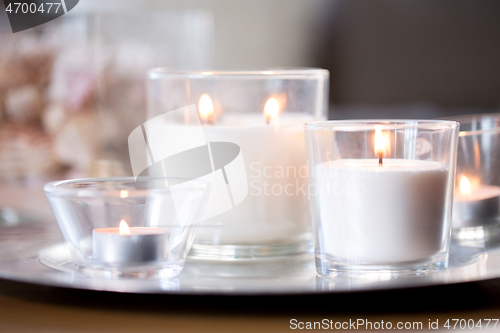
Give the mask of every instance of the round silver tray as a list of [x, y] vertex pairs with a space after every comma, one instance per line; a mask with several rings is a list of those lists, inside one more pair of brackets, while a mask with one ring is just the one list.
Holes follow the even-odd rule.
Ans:
[[379, 273], [358, 278], [345, 278], [324, 279], [317, 276], [314, 267], [313, 254], [254, 261], [228, 262], [205, 261], [189, 259], [182, 273], [176, 278], [168, 280], [110, 279], [99, 279], [86, 277], [76, 271], [67, 247], [64, 243], [57, 227], [54, 222], [25, 221], [12, 225], [0, 225], [0, 278], [21, 282], [58, 287], [134, 293], [209, 295], [276, 295], [338, 293], [443, 285], [500, 278], [500, 244], [490, 244], [486, 246], [463, 246], [452, 242], [449, 269], [415, 274], [394, 275], [390, 273]]

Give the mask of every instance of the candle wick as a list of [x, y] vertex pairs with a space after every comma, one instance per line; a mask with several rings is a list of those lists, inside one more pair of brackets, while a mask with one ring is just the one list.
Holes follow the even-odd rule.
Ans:
[[266, 116], [266, 124], [269, 125], [270, 123], [270, 116]]
[[199, 115], [201, 119], [201, 122], [204, 124], [210, 125], [210, 126], [214, 124], [214, 117], [213, 117], [209, 115], [209, 116], [205, 118], [200, 114]]
[[379, 152], [378, 154], [379, 160], [379, 165], [383, 165], [383, 152]]

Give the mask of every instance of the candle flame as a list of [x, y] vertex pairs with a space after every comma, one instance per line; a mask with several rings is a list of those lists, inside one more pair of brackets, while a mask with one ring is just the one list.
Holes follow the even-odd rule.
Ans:
[[119, 234], [123, 236], [129, 236], [131, 235], [130, 230], [127, 223], [123, 220], [120, 221], [119, 230]]
[[270, 98], [266, 103], [264, 109], [264, 114], [266, 118], [266, 119], [268, 123], [270, 119], [276, 117], [279, 113], [279, 105], [278, 101], [274, 98]]
[[120, 193], [120, 198], [127, 198], [129, 196], [129, 192], [126, 190], [121, 190]]
[[384, 151], [385, 149], [384, 155], [386, 156], [390, 156], [391, 154], [391, 135], [390, 133], [386, 133], [382, 136], [384, 136]]
[[213, 118], [214, 109], [212, 101], [208, 94], [203, 94], [200, 98], [198, 108], [201, 120], [206, 121], [211, 121]]
[[382, 133], [381, 126], [376, 126], [375, 136], [374, 141], [375, 149], [375, 153], [378, 155], [382, 154], [382, 156], [385, 155], [386, 151], [385, 146], [388, 140], [385, 140], [383, 135]]
[[463, 194], [469, 194], [471, 191], [471, 184], [469, 180], [466, 176], [462, 176], [461, 180], [460, 181], [460, 192]]

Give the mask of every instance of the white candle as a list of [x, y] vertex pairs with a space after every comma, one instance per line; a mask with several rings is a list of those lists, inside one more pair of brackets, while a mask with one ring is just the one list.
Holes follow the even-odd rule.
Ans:
[[133, 227], [129, 228], [126, 223], [122, 220], [119, 227], [111, 228], [98, 228], [93, 230], [93, 259], [96, 264], [134, 264], [149, 263], [157, 261], [164, 261], [167, 257], [167, 249], [168, 235], [166, 230], [158, 228], [142, 227]]
[[201, 242], [215, 244], [251, 245], [287, 241], [307, 232], [310, 225], [307, 191], [307, 177], [303, 124], [314, 119], [311, 115], [304, 113], [276, 113], [268, 109], [266, 103], [266, 113], [225, 113], [218, 117], [212, 126], [203, 126], [206, 141], [213, 142], [229, 141], [240, 146], [247, 174], [249, 190], [247, 197], [233, 209], [206, 221], [206, 225], [217, 225], [221, 227], [198, 229], [196, 239]]
[[327, 254], [343, 260], [353, 260], [370, 263], [388, 263], [421, 260], [439, 252], [445, 237], [445, 202], [448, 169], [444, 163], [430, 161], [395, 159], [383, 159], [383, 165], [379, 165], [379, 159], [366, 159], [356, 160], [344, 159], [320, 164], [316, 166], [317, 203], [319, 207], [321, 233], [324, 237], [320, 240]]
[[498, 216], [500, 211], [500, 187], [491, 185], [471, 184], [469, 179], [465, 176], [461, 176], [458, 189], [455, 192], [453, 207], [453, 215], [452, 219], [454, 228], [467, 227], [475, 227], [494, 222]]

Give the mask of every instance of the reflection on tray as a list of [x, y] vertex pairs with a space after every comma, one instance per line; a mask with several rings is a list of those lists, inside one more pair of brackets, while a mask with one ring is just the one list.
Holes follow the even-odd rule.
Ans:
[[114, 280], [89, 278], [79, 273], [72, 261], [68, 247], [64, 244], [57, 244], [41, 250], [38, 255], [40, 262], [48, 268], [47, 276], [58, 270], [60, 274], [57, 280], [52, 279], [51, 284], [95, 290], [101, 290], [142, 293], [219, 294], [283, 294], [328, 293], [390, 289], [447, 284], [481, 280], [500, 276], [500, 249], [496, 247], [487, 249], [463, 246], [457, 243], [452, 243], [450, 257], [450, 267], [444, 270], [423, 272], [418, 274], [395, 274], [390, 272], [367, 276], [359, 279], [339, 276], [330, 279], [326, 279], [316, 276], [313, 255], [286, 258], [286, 260], [245, 263], [228, 263], [188, 260], [184, 270], [178, 278], [170, 280], [151, 279], [147, 280], [113, 279]]

